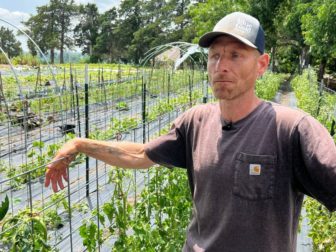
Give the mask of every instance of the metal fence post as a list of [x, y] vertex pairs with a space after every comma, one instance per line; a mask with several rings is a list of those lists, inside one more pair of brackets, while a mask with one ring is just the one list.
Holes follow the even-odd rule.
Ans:
[[146, 120], [146, 80], [145, 82], [144, 77], [142, 77], [142, 118], [143, 134], [143, 143], [147, 142], [146, 141], [146, 130], [145, 126]]
[[[85, 108], [85, 138], [89, 138], [89, 99], [88, 80], [88, 65], [86, 65], [85, 68]], [[89, 158], [90, 157], [86, 156], [86, 196], [89, 197]]]

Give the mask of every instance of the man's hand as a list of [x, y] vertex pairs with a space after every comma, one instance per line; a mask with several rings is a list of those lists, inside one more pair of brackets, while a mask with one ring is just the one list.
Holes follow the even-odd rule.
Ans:
[[54, 192], [58, 192], [58, 189], [64, 189], [63, 179], [68, 182], [68, 168], [70, 164], [75, 158], [78, 153], [75, 143], [75, 139], [68, 142], [61, 148], [53, 159], [47, 166], [45, 185], [47, 187], [49, 186], [51, 181], [52, 188]]
[[45, 186], [48, 187], [51, 181], [53, 191], [57, 192], [59, 188], [64, 189], [63, 179], [68, 182], [68, 168], [71, 163], [79, 152], [91, 157], [102, 161], [110, 165], [125, 168], [131, 168], [135, 169], [148, 168], [155, 164], [147, 156], [145, 152], [145, 148], [144, 144], [127, 142], [111, 142], [80, 138], [76, 138], [64, 144], [52, 161], [47, 166]]

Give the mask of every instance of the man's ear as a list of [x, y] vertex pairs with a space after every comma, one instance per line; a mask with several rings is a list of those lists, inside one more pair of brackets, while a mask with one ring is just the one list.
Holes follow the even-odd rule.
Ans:
[[269, 64], [270, 58], [268, 54], [266, 53], [263, 54], [258, 57], [258, 76], [261, 77], [267, 69]]

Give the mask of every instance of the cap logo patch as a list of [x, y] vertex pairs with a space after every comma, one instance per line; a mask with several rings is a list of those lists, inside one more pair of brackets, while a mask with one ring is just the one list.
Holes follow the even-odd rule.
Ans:
[[252, 30], [252, 24], [246, 21], [245, 19], [239, 18], [237, 21], [237, 22], [235, 26], [236, 29], [244, 33], [250, 33]]
[[261, 165], [259, 164], [250, 164], [249, 167], [249, 175], [260, 175], [261, 173]]

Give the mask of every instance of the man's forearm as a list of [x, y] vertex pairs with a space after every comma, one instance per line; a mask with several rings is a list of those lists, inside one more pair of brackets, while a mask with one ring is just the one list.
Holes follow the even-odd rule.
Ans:
[[146, 155], [144, 149], [144, 144], [135, 143], [129, 142], [114, 142], [100, 141], [88, 139], [76, 138], [78, 139], [73, 140], [75, 145], [78, 152], [83, 153], [89, 156], [107, 163], [111, 165], [126, 168], [148, 168], [154, 164]]

